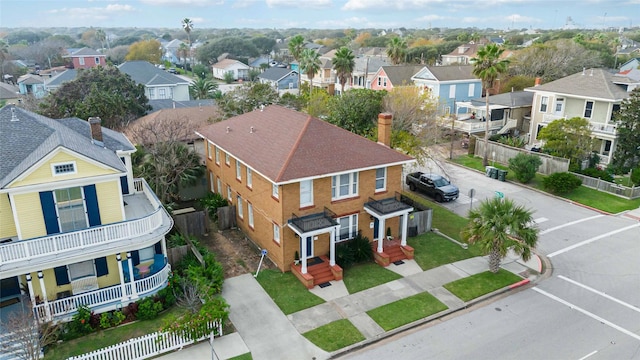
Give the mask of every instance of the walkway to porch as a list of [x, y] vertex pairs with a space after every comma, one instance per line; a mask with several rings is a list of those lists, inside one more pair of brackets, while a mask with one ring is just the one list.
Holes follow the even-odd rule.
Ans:
[[337, 265], [331, 267], [329, 259], [326, 255], [321, 255], [307, 260], [307, 274], [302, 274], [302, 264], [292, 265], [291, 270], [294, 275], [309, 289], [310, 289], [316, 286], [336, 280], [342, 280], [342, 269]]
[[378, 241], [374, 241], [371, 244], [375, 261], [381, 266], [385, 267], [395, 262], [414, 258], [414, 249], [408, 245], [402, 246], [401, 242], [401, 238], [394, 238], [390, 240], [384, 239], [379, 241], [383, 241], [383, 250], [381, 253], [377, 253]]

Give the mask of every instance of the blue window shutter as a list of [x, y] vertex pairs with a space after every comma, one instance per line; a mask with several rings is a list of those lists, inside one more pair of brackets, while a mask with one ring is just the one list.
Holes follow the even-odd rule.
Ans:
[[53, 193], [54, 192], [48, 191], [39, 193], [42, 210], [45, 223], [46, 230], [48, 235], [51, 234], [59, 233], [60, 231], [55, 203]]
[[127, 176], [123, 176], [121, 177], [120, 178], [121, 187], [122, 191], [122, 194], [129, 194], [129, 189], [128, 185]]
[[131, 252], [131, 257], [133, 266], [140, 264], [140, 259], [138, 250], [134, 250], [136, 251]]
[[100, 214], [98, 204], [96, 189], [95, 185], [84, 186], [84, 192], [88, 218], [90, 227], [97, 226], [101, 225]]
[[154, 253], [157, 254], [162, 254], [162, 249], [161, 242], [162, 241], [158, 242], [154, 245], [154, 251], [155, 249]]
[[109, 273], [108, 268], [106, 257], [99, 257], [101, 258], [97, 258], [93, 261], [95, 262], [96, 273], [98, 277], [106, 275]]
[[68, 274], [66, 266], [62, 266], [54, 268], [54, 270], [56, 281], [57, 286], [65, 285], [70, 283]]

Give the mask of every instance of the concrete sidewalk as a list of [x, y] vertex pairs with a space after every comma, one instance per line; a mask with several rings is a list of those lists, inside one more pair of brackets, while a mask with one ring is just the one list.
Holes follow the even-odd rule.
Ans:
[[[406, 260], [400, 265], [390, 265], [387, 269], [400, 274], [403, 278], [353, 294], [348, 293], [342, 281], [332, 281], [330, 286], [324, 288], [316, 287], [309, 291], [324, 299], [325, 303], [285, 316], [253, 277], [248, 274], [225, 280], [222, 295], [230, 305], [230, 319], [238, 332], [214, 339], [214, 349], [219, 359], [227, 359], [250, 352], [254, 359], [327, 359], [338, 353], [348, 351], [351, 347], [330, 354], [318, 348], [300, 334], [340, 319], [348, 319], [365, 337], [364, 341], [353, 346], [360, 346], [461, 309], [469, 305], [456, 297], [442, 286], [447, 283], [488, 270], [488, 257], [476, 257], [424, 271], [412, 260]], [[449, 309], [432, 316], [390, 331], [386, 332], [365, 313], [370, 310], [422, 292], [428, 292], [446, 305]], [[510, 252], [502, 263], [502, 267], [531, 281], [535, 280], [542, 269], [540, 259], [536, 256], [526, 263]], [[185, 349], [160, 357], [164, 360], [174, 360], [211, 358], [211, 346], [205, 341]]]

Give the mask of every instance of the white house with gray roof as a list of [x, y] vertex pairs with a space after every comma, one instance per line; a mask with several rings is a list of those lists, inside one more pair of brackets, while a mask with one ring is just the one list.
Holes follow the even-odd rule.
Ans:
[[616, 124], [613, 120], [614, 114], [620, 109], [620, 105], [623, 100], [628, 98], [633, 87], [629, 79], [623, 76], [614, 74], [605, 69], [586, 69], [575, 74], [541, 85], [524, 89], [534, 93], [532, 108], [529, 145], [536, 145], [542, 143], [537, 137], [542, 128], [557, 119], [580, 117], [587, 119], [590, 123], [594, 142], [593, 151], [597, 153], [600, 158], [600, 163], [606, 165], [610, 163], [616, 148], [617, 134]]
[[145, 87], [145, 94], [149, 100], [164, 99], [171, 99], [177, 101], [186, 101], [190, 100], [189, 87], [189, 81], [156, 67], [152, 64], [146, 61], [128, 61], [118, 66], [121, 71], [129, 75], [136, 83], [141, 84]]
[[[146, 181], [133, 177], [131, 158], [136, 149], [122, 133], [101, 127], [99, 118], [81, 119], [77, 118], [51, 119], [14, 106], [5, 106], [0, 111], [0, 140], [2, 156], [0, 163], [0, 301], [2, 305], [0, 319], [5, 321], [13, 311], [20, 311], [29, 302], [37, 319], [49, 321], [68, 321], [83, 304], [96, 313], [122, 308], [140, 298], [150, 296], [166, 286], [170, 270], [166, 255], [165, 236], [172, 227], [172, 220]], [[7, 331], [0, 321], [0, 335]]]
[[268, 84], [272, 86], [272, 87], [280, 92], [287, 90], [292, 90], [297, 89], [298, 79], [298, 72], [287, 68], [272, 67], [267, 69], [258, 76], [259, 83]]

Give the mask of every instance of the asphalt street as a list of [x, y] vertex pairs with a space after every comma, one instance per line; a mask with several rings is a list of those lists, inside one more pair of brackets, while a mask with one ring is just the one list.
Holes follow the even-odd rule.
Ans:
[[346, 355], [345, 359], [372, 359], [392, 357], [400, 359], [596, 359], [640, 359], [640, 222], [621, 215], [607, 215], [516, 185], [491, 179], [479, 173], [451, 165], [444, 165], [447, 174], [465, 195], [472, 187], [476, 193], [473, 201], [466, 195], [444, 206], [462, 215], [481, 199], [495, 196], [495, 191], [500, 191], [507, 197], [535, 211], [534, 218], [541, 231], [537, 250], [548, 257], [551, 265], [550, 276], [527, 289], [482, 305], [442, 322], [432, 323], [384, 340], [372, 346]]

